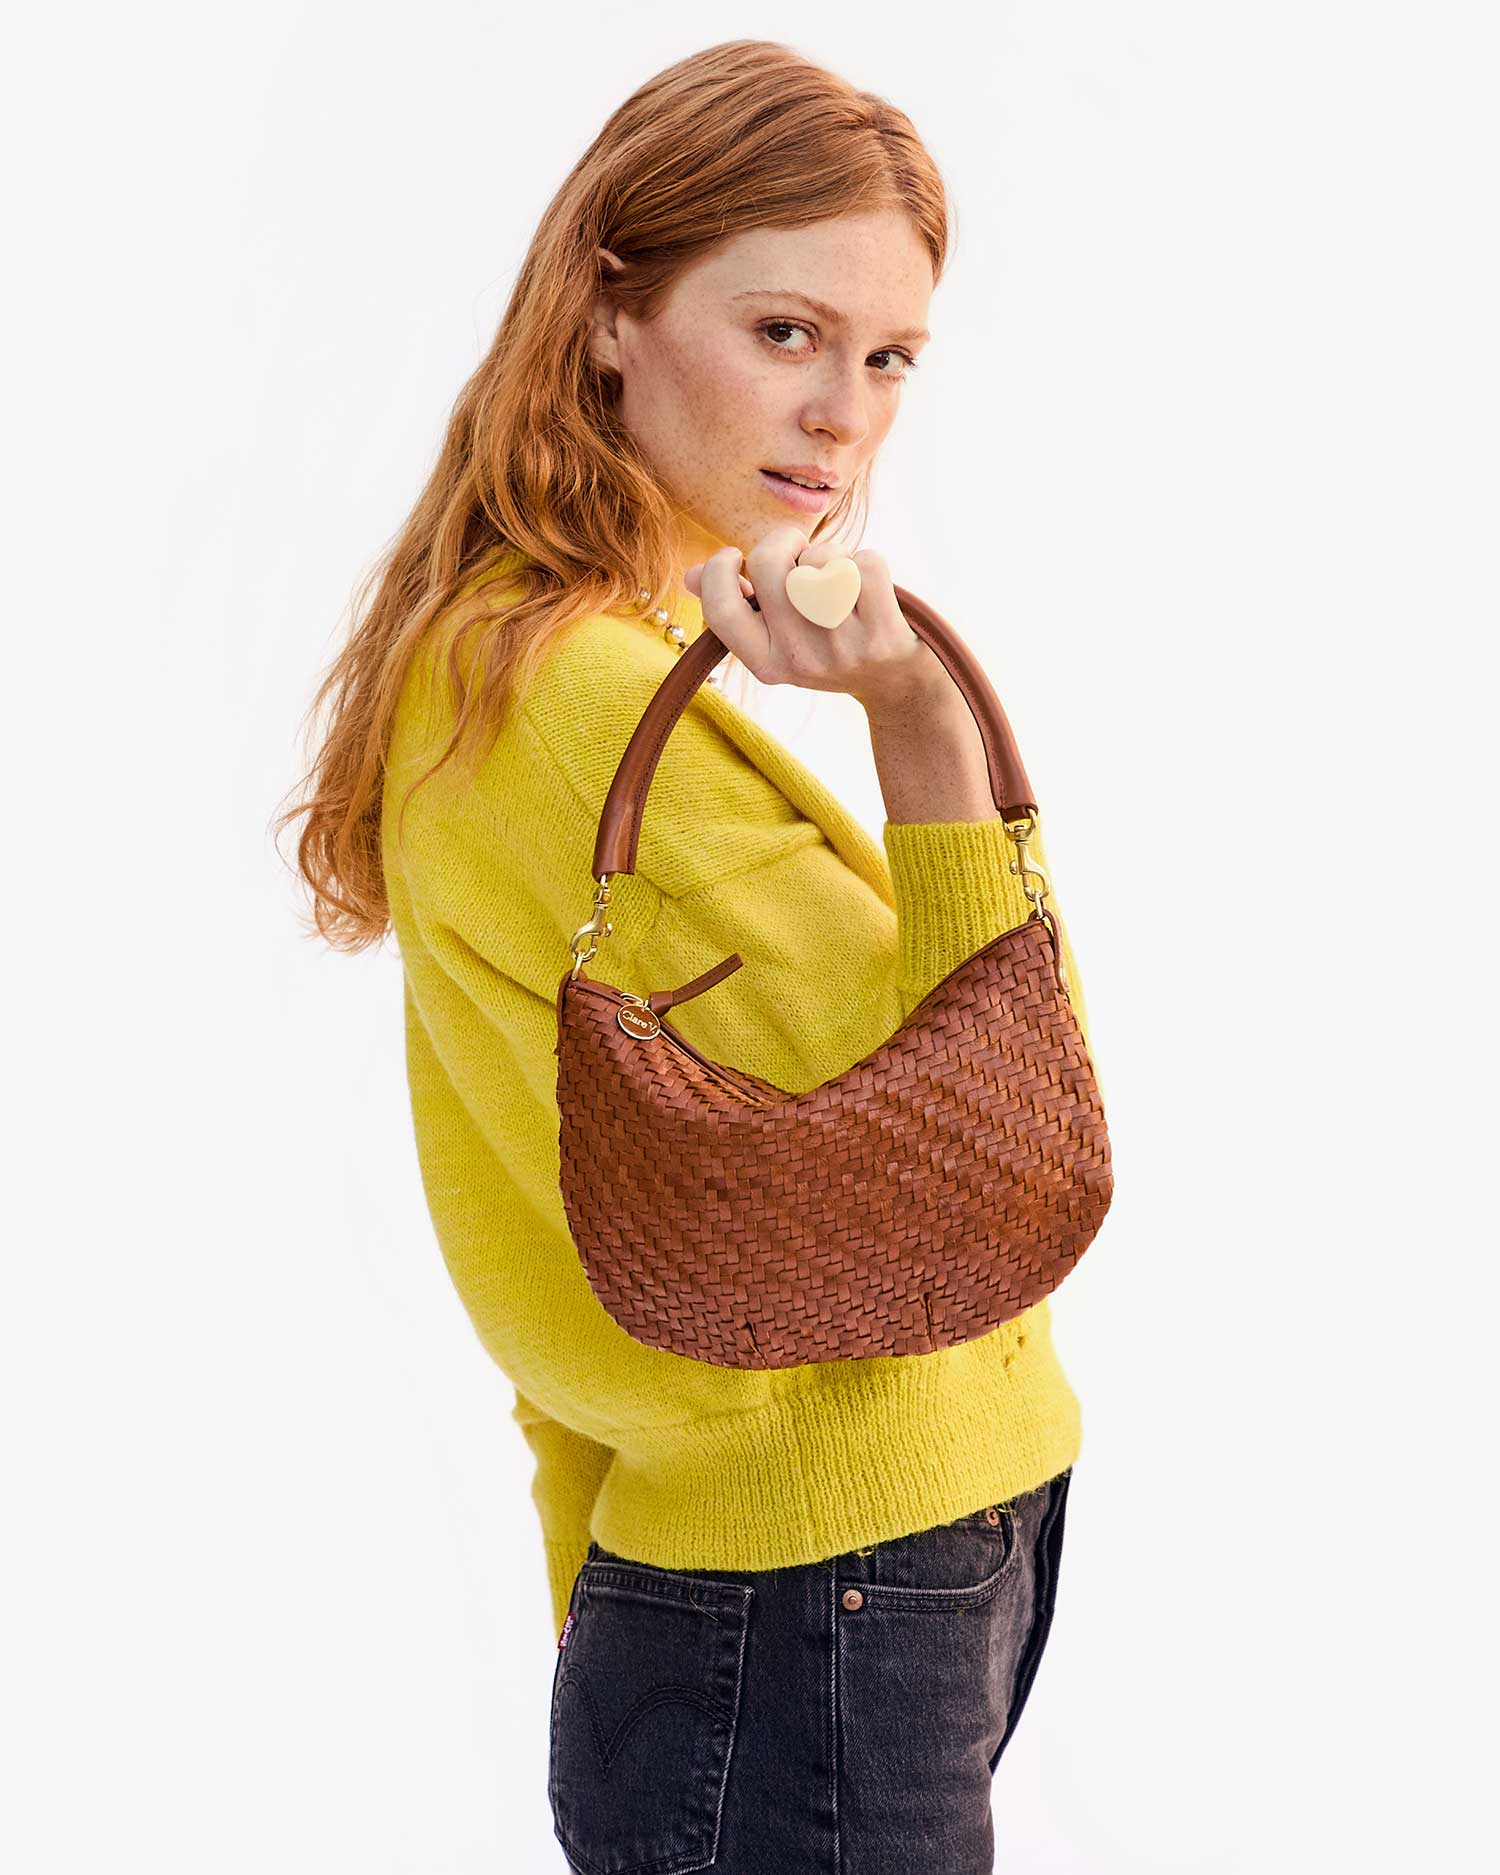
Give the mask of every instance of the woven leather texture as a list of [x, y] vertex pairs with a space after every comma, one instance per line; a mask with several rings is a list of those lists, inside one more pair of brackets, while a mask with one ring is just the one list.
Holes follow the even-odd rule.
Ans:
[[725, 1367], [766, 1368], [933, 1351], [990, 1333], [1056, 1289], [1097, 1234], [1114, 1189], [1105, 1117], [1086, 1041], [1059, 979], [1054, 929], [1039, 916], [987, 943], [938, 982], [883, 1045], [822, 1086], [797, 1094], [706, 1059], [662, 1018], [660, 1035], [631, 1036], [616, 1021], [623, 993], [582, 971], [562, 977], [557, 996], [560, 1184], [569, 1225], [590, 1285], [609, 1314], [639, 1342]]

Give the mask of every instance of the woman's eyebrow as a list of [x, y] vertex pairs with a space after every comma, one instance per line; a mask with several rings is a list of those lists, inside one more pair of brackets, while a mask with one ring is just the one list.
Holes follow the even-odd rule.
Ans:
[[[844, 327], [849, 322], [840, 311], [825, 302], [795, 290], [750, 289], [732, 296], [731, 303], [748, 298], [762, 297], [780, 300], [795, 300], [807, 307], [832, 326]], [[930, 339], [930, 332], [925, 328], [905, 328], [891, 334], [892, 338], [914, 342], [922, 342]]]

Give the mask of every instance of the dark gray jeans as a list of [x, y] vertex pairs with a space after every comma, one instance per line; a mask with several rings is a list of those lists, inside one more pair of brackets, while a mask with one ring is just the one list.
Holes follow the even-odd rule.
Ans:
[[815, 1563], [766, 1571], [665, 1570], [591, 1546], [575, 1581], [554, 1675], [550, 1723], [549, 1797], [556, 1831], [574, 1875], [679, 1875], [708, 1868], [718, 1875], [992, 1875], [991, 1779], [1028, 1697], [1053, 1617], [1070, 1469], [1006, 1505], [978, 1509], [950, 1523]]

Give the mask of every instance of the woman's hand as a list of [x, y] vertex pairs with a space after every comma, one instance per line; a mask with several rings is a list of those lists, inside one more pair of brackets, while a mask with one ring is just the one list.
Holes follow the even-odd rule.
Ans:
[[[791, 524], [772, 529], [752, 547], [742, 573], [740, 548], [729, 546], [685, 570], [686, 587], [700, 601], [704, 622], [760, 682], [842, 692], [857, 698], [872, 722], [906, 714], [915, 706], [959, 696], [943, 664], [911, 627], [898, 606], [887, 564], [878, 552], [863, 549], [847, 556], [834, 544], [812, 544]], [[785, 594], [786, 575], [795, 564], [819, 566], [841, 556], [851, 558], [861, 571], [861, 594], [853, 611], [836, 628], [828, 629], [803, 618]], [[758, 612], [746, 602], [751, 592], [758, 599]]]

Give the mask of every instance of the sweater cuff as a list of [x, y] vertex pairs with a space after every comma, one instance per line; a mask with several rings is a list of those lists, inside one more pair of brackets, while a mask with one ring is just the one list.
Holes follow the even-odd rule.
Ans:
[[547, 1539], [544, 1544], [549, 1591], [552, 1609], [554, 1638], [560, 1636], [567, 1614], [575, 1581], [586, 1560], [590, 1539], [586, 1526], [581, 1536], [565, 1541]]
[[[1008, 870], [1018, 851], [998, 815], [979, 821], [897, 823], [884, 821], [883, 840], [892, 880], [899, 935], [901, 983], [918, 998], [991, 939], [1024, 923], [1033, 913], [1018, 875]], [[1038, 856], [1036, 839], [1029, 850]]]

